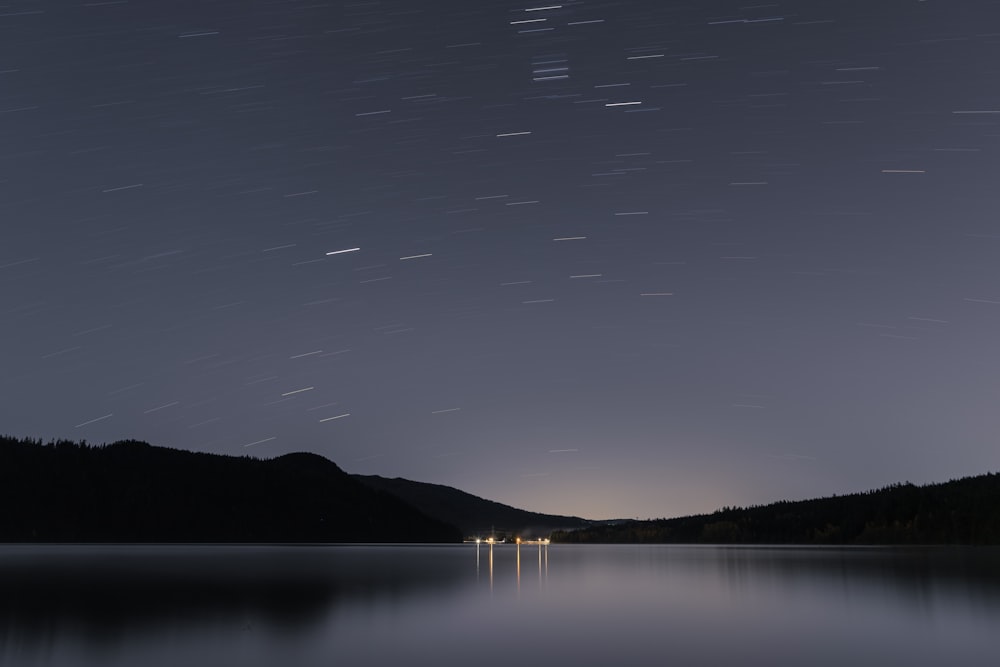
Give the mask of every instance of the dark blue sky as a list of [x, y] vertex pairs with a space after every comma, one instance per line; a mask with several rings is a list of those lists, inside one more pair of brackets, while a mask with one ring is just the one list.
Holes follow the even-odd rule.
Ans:
[[237, 0], [145, 3], [13, 1], [0, 14], [0, 429], [12, 435], [108, 442], [126, 437], [197, 451], [268, 457], [303, 449], [323, 454], [348, 470], [448, 484], [520, 507], [592, 517], [669, 516], [736, 505], [850, 492], [905, 480], [924, 482], [1000, 469], [1000, 193], [1000, 3], [987, 0], [741, 3], [634, 0], [540, 4], [427, 0], [319, 3]]

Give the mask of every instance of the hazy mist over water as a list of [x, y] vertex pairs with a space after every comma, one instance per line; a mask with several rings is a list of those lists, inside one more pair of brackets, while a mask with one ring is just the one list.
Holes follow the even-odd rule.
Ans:
[[996, 549], [613, 546], [525, 546], [501, 545], [495, 547], [468, 545], [402, 546], [0, 546], [0, 665], [495, 665], [531, 662], [583, 665], [944, 665], [988, 664], [995, 656], [1000, 607], [1000, 553]]

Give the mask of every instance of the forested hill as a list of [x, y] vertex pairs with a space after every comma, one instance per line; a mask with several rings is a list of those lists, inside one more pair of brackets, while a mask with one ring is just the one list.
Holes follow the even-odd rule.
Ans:
[[580, 528], [594, 523], [582, 518], [535, 513], [481, 498], [448, 486], [413, 481], [401, 478], [387, 478], [379, 476], [353, 475], [356, 479], [374, 488], [392, 493], [426, 513], [460, 528], [466, 536], [486, 535], [495, 530], [500, 533], [528, 537], [546, 537], [554, 530]]
[[395, 496], [363, 485], [330, 461], [318, 455], [298, 453], [267, 460], [180, 451], [129, 440], [99, 447], [63, 441], [43, 445], [40, 441], [0, 437], [0, 542], [453, 542], [462, 539], [457, 528], [429, 517]]
[[906, 483], [864, 493], [795, 502], [783, 502], [746, 508], [726, 508], [709, 515], [645, 521], [630, 521], [553, 534], [553, 541], [579, 543], [701, 543], [724, 544], [824, 544], [847, 545], [932, 544], [1000, 545], [1000, 474], [986, 474], [942, 483], [919, 486]]

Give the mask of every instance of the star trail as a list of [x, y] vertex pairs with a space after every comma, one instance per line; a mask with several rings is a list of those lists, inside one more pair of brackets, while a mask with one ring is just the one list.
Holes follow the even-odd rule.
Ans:
[[127, 438], [198, 451], [269, 457], [293, 451], [315, 451], [350, 471], [442, 483], [516, 506], [593, 518], [669, 516], [739, 505], [863, 490], [898, 481], [928, 482], [1000, 468], [1000, 222], [1000, 86], [1000, 5], [990, 0], [860, 2], [578, 1], [549, 5], [481, 0], [83, 2], [14, 0], [0, 9], [0, 429], [11, 435], [107, 442]]

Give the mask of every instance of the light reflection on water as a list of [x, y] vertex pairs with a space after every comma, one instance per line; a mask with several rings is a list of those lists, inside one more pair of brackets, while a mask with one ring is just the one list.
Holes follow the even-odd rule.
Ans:
[[995, 629], [1000, 626], [1000, 549], [849, 549], [644, 546], [484, 545], [400, 546], [0, 546], [0, 665], [286, 665], [501, 664], [527, 659], [579, 665], [843, 665], [848, 664], [967, 665], [991, 663], [996, 656]]
[[[522, 545], [526, 550], [536, 546], [538, 555], [538, 568], [539, 582], [543, 581], [543, 577], [547, 576], [548, 560], [548, 543], [527, 543], [523, 545], [519, 541], [510, 547], [515, 551], [515, 578], [518, 594], [520, 593], [521, 571], [521, 553]], [[475, 545], [476, 553], [476, 570], [478, 579], [480, 569], [481, 551], [487, 550], [489, 582], [491, 593], [493, 589], [494, 571], [493, 548], [508, 548], [504, 545], [477, 541]]]

